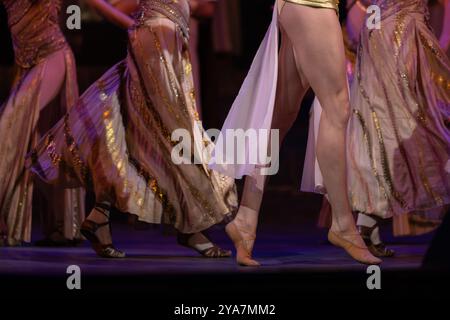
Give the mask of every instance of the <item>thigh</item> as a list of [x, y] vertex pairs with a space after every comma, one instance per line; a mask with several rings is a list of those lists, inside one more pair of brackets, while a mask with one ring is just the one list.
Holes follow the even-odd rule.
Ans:
[[316, 8], [290, 3], [285, 3], [280, 13], [280, 24], [285, 29], [287, 34], [293, 45], [296, 60], [323, 107], [325, 111], [330, 104], [330, 100], [337, 94], [347, 90], [347, 86], [345, 68], [345, 55], [341, 29], [338, 18], [335, 11], [331, 9]]
[[65, 72], [66, 74], [64, 51], [59, 51], [54, 53], [45, 59], [42, 77], [42, 81], [39, 93], [39, 105], [41, 110], [45, 108], [60, 92], [65, 79]]
[[281, 28], [281, 45], [279, 55], [279, 65], [276, 100], [275, 103], [272, 127], [275, 128], [279, 128], [289, 126], [294, 122], [300, 109], [302, 99], [309, 87], [309, 84], [299, 65], [296, 60], [292, 43], [288, 36], [283, 28]]

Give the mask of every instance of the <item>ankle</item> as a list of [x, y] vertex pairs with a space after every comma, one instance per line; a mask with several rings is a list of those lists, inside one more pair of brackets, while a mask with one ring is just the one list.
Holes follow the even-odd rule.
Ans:
[[339, 219], [339, 221], [333, 219], [332, 224], [330, 229], [333, 231], [341, 233], [357, 233], [357, 229], [355, 223], [352, 219]]
[[234, 223], [234, 224], [242, 235], [246, 238], [252, 237], [251, 238], [255, 237], [256, 233], [256, 226], [252, 224], [245, 220], [239, 219], [239, 218], [234, 220], [230, 223]]
[[246, 230], [246, 232], [255, 233], [256, 233], [257, 226], [258, 222], [258, 211], [241, 205], [237, 214], [234, 220], [233, 220], [236, 225], [241, 229], [241, 228]]
[[100, 207], [97, 207], [97, 206], [93, 208], [87, 218], [95, 222], [104, 222], [109, 221], [110, 217], [110, 213], [109, 210], [106, 210]]

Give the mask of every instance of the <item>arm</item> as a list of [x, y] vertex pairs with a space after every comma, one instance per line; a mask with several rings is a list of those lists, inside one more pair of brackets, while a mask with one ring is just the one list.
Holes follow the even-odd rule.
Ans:
[[115, 7], [103, 0], [86, 0], [87, 4], [89, 5], [103, 16], [108, 20], [117, 25], [123, 28], [127, 29], [134, 25], [135, 21], [125, 13], [121, 12], [118, 8]]

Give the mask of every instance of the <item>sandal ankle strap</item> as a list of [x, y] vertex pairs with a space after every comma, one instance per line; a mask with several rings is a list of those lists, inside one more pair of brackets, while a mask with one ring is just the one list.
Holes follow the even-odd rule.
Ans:
[[96, 203], [94, 208], [99, 212], [103, 214], [104, 216], [108, 218], [109, 221], [110, 216], [111, 206], [107, 204], [103, 203]]

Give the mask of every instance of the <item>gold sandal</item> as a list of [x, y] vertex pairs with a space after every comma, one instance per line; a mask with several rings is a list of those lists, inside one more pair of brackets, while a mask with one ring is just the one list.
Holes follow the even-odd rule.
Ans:
[[202, 232], [201, 233], [204, 237], [210, 241], [207, 245], [207, 248], [203, 248], [203, 245], [197, 245], [199, 246], [189, 244], [189, 239], [195, 234], [185, 234], [178, 232], [177, 235], [177, 240], [178, 244], [188, 248], [192, 249], [197, 252], [201, 255], [206, 258], [226, 258], [231, 257], [232, 254], [231, 251], [222, 249], [216, 245]]

